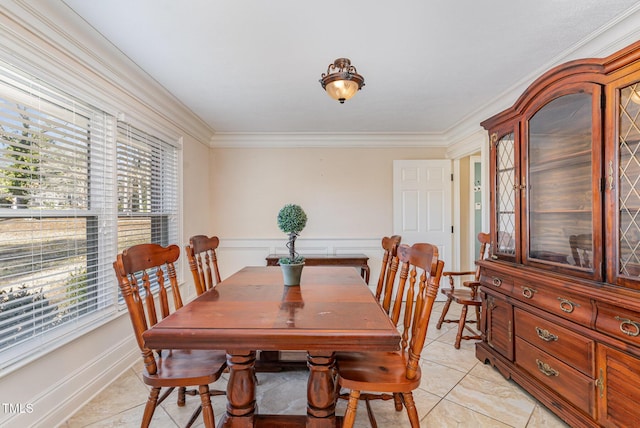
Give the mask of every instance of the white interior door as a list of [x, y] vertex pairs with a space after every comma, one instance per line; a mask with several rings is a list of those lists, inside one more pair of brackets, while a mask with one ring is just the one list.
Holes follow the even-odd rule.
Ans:
[[393, 211], [394, 233], [402, 236], [402, 243], [410, 245], [417, 242], [427, 242], [438, 246], [439, 252], [439, 258], [445, 261], [445, 271], [452, 262], [452, 197], [451, 160], [395, 160], [393, 167]]

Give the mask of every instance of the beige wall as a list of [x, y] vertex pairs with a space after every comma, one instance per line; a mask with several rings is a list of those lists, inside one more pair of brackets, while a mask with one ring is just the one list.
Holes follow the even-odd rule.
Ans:
[[[0, 57], [5, 56], [13, 63], [25, 59], [38, 75], [53, 75], [55, 82], [72, 93], [95, 97], [105, 109], [113, 114], [132, 114], [146, 124], [165, 123], [171, 135], [192, 134], [183, 140], [182, 245], [194, 233], [216, 234], [229, 239], [263, 239], [247, 251], [257, 260], [284, 242], [283, 234], [277, 228], [275, 218], [281, 206], [289, 202], [301, 203], [309, 215], [309, 225], [302, 235], [315, 240], [314, 245], [335, 248], [336, 243], [322, 241], [326, 238], [343, 239], [340, 248], [370, 248], [372, 259], [379, 250], [379, 237], [390, 232], [392, 225], [392, 161], [396, 159], [440, 159], [446, 157], [444, 149], [424, 148], [379, 149], [375, 148], [211, 149], [204, 145], [211, 137], [209, 129], [132, 64], [110, 44], [106, 43], [76, 15], [52, 2], [38, 2], [36, 9], [26, 2], [7, 2], [0, 5], [7, 29]], [[34, 360], [4, 371], [0, 377], [1, 401], [34, 405], [34, 413], [17, 415], [0, 414], [0, 426], [9, 428], [31, 426], [56, 426], [140, 358], [126, 310], [122, 309], [119, 315], [102, 324], [96, 319], [96, 328], [55, 349], [41, 349], [46, 355], [34, 355]], [[245, 249], [235, 251], [244, 243], [239, 243], [226, 252], [239, 254], [226, 269], [230, 273], [247, 262]], [[192, 290], [190, 274], [186, 270], [184, 290]], [[586, 44], [580, 57], [593, 55], [593, 48]], [[626, 29], [623, 22], [620, 30], [608, 31], [621, 42], [619, 32]], [[638, 26], [632, 22], [626, 33], [635, 34]], [[379, 259], [370, 263], [373, 279]], [[510, 105], [511, 100], [497, 100], [496, 105]], [[601, 45], [614, 46], [608, 40], [603, 34]]]
[[459, 265], [461, 270], [466, 270], [473, 265], [473, 261], [469, 260], [468, 251], [466, 251], [467, 246], [469, 245], [472, 233], [472, 219], [470, 216], [470, 185], [469, 187], [470, 174], [469, 170], [470, 164], [470, 159], [468, 156], [460, 159], [460, 175], [459, 179], [460, 203], [460, 242], [461, 248], [459, 252], [460, 260], [460, 264]]
[[[130, 320], [125, 307], [121, 307], [119, 314], [98, 328], [91, 330], [74, 340], [56, 349], [49, 351], [43, 358], [39, 358], [0, 377], [0, 402], [30, 403], [34, 406], [35, 412], [16, 415], [0, 413], [0, 427], [53, 426], [65, 420], [79, 407], [134, 363], [140, 361], [140, 353], [135, 342]], [[185, 135], [183, 143], [183, 234], [185, 243], [190, 235], [209, 229], [210, 216], [202, 201], [208, 204], [210, 196], [208, 171], [211, 148]], [[182, 268], [186, 282], [182, 287], [184, 299], [189, 299], [195, 295], [191, 277], [185, 257], [181, 256]], [[11, 393], [2, 395], [2, 391]]]
[[[72, 13], [67, 14], [53, 2], [39, 2], [37, 14], [32, 17], [22, 9], [22, 2], [1, 2], [0, 15], [7, 17], [27, 16], [26, 21], [6, 19], [2, 22], [11, 28], [1, 42], [0, 59], [22, 66], [23, 59], [27, 70], [36, 70], [45, 81], [57, 82], [62, 90], [86, 100], [95, 98], [98, 106], [113, 115], [121, 115], [147, 131], [157, 130], [173, 137], [183, 136], [182, 167], [183, 178], [181, 196], [184, 213], [180, 227], [184, 236], [210, 228], [211, 217], [208, 211], [210, 197], [210, 149], [206, 144], [210, 139], [212, 131], [157, 84], [134, 67], [109, 44], [102, 46], [93, 33], [86, 32], [85, 23]], [[0, 426], [4, 428], [43, 427], [58, 426], [102, 389], [133, 364], [140, 362], [140, 352], [134, 338], [127, 309], [121, 304], [118, 313], [106, 319], [94, 319], [94, 325], [84, 327], [70, 326], [69, 336], [52, 345], [45, 344], [16, 364], [0, 366], [0, 402], [33, 406], [33, 411], [23, 413], [0, 411]], [[182, 258], [184, 277], [183, 296], [186, 300], [194, 293], [190, 274]], [[30, 24], [39, 24], [36, 15], [61, 26], [51, 29], [43, 23], [35, 29]], [[75, 39], [59, 32], [59, 28], [81, 35]], [[7, 46], [18, 46], [10, 52]], [[73, 47], [73, 54], [67, 51], [67, 47]]]
[[[472, 203], [474, 195], [472, 180], [472, 167], [471, 156], [480, 157], [481, 153], [480, 152], [459, 159], [460, 179], [459, 191], [460, 193], [460, 248], [459, 254], [460, 260], [460, 270], [469, 271], [475, 270], [475, 261], [478, 255], [475, 250], [475, 243], [477, 239], [477, 234], [474, 228], [474, 208]], [[488, 192], [489, 190], [485, 183], [484, 188], [484, 192]], [[484, 207], [484, 216], [489, 207]], [[481, 230], [487, 233], [488, 230]]]
[[211, 184], [212, 180], [210, 166], [211, 149], [206, 145], [201, 143], [185, 135], [183, 143], [182, 163], [183, 167], [182, 199], [183, 215], [183, 243], [187, 245], [189, 237], [198, 234], [211, 234], [213, 216], [210, 208], [212, 199]]
[[212, 218], [212, 231], [222, 238], [232, 239], [241, 238], [259, 239], [266, 238], [282, 238], [282, 232], [277, 228], [276, 217], [280, 208], [287, 203], [296, 203], [302, 206], [308, 216], [308, 224], [300, 236], [307, 238], [365, 238], [380, 237], [392, 233], [392, 181], [393, 159], [445, 159], [445, 148], [402, 148], [398, 149], [376, 148], [281, 148], [265, 149], [247, 148], [237, 149], [221, 148], [213, 150], [212, 163], [212, 194], [210, 211], [217, 213]]

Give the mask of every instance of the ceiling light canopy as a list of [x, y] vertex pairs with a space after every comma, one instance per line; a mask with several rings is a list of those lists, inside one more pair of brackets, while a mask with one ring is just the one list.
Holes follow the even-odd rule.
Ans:
[[328, 66], [327, 72], [321, 75], [320, 83], [330, 97], [338, 101], [342, 104], [347, 100], [353, 97], [357, 91], [361, 89], [364, 85], [364, 78], [357, 71], [348, 58], [338, 58], [333, 63]]

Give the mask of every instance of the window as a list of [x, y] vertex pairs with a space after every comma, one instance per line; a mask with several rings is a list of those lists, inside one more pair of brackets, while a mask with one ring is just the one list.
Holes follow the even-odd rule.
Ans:
[[75, 337], [116, 313], [118, 308], [117, 289], [112, 264], [117, 252], [135, 243], [156, 242], [164, 245], [177, 242], [177, 148], [124, 123], [117, 122], [114, 117], [0, 62], [0, 368], [53, 343], [62, 343], [62, 339]]
[[118, 225], [118, 252], [132, 245], [149, 242], [157, 243], [164, 246], [177, 241], [177, 229], [176, 225], [177, 209], [177, 149], [158, 138], [150, 135], [123, 122], [118, 122], [117, 141]]

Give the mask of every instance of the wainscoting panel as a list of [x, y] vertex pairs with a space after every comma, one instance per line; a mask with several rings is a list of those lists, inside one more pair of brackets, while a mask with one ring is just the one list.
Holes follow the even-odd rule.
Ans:
[[[218, 262], [222, 278], [224, 279], [245, 266], [266, 266], [266, 257], [270, 254], [287, 255], [286, 236], [281, 239], [221, 239], [218, 251]], [[369, 257], [370, 277], [369, 287], [374, 291], [376, 286], [382, 260], [381, 237], [368, 239], [320, 239], [300, 238], [296, 239], [296, 250], [300, 255], [313, 254], [337, 255], [342, 254], [364, 254]]]

